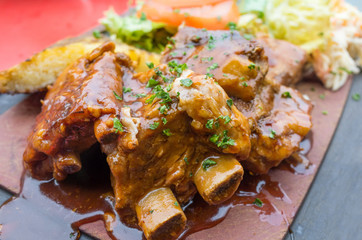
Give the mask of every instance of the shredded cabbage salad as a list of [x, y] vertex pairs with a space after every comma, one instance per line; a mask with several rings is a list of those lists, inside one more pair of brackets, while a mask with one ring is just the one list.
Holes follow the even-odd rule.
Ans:
[[359, 73], [359, 69], [362, 65], [362, 14], [354, 7], [341, 0], [255, 0], [243, 0], [239, 6], [242, 13], [238, 23], [238, 28], [244, 33], [250, 33], [254, 35], [262, 33], [278, 39], [283, 39], [301, 47], [309, 53], [309, 61], [313, 67], [316, 74], [328, 89], [336, 90], [343, 86], [349, 75]]

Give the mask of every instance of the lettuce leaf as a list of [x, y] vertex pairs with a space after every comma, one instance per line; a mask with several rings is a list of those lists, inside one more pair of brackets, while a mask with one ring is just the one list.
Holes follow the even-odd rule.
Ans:
[[109, 33], [124, 42], [128, 44], [133, 45], [139, 48], [154, 52], [161, 52], [164, 48], [168, 42], [168, 37], [172, 36], [176, 31], [176, 29], [168, 26], [166, 24], [153, 22], [147, 19], [145, 15], [140, 18], [134, 15], [128, 16], [120, 16], [111, 9], [105, 12], [105, 17], [99, 21], [104, 25]]

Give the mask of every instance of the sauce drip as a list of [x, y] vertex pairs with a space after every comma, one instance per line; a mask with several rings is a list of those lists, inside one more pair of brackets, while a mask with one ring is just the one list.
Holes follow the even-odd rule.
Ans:
[[[0, 236], [2, 240], [13, 239], [32, 239], [79, 239], [80, 231], [85, 224], [103, 220], [109, 239], [126, 239], [133, 240], [144, 239], [142, 231], [127, 226], [121, 222], [117, 212], [114, 208], [114, 199], [109, 176], [109, 169], [105, 160], [105, 156], [100, 152], [99, 145], [95, 145], [82, 155], [82, 170], [75, 174], [71, 175], [64, 181], [58, 182], [53, 179], [46, 181], [40, 181], [32, 178], [24, 173], [22, 190], [18, 197], [13, 197], [3, 204], [0, 210]], [[279, 225], [285, 222], [289, 225], [284, 213], [269, 200], [275, 198], [290, 204], [291, 201], [279, 182], [273, 180], [269, 175], [253, 176], [246, 172], [239, 188], [232, 198], [218, 206], [210, 206], [198, 195], [186, 205], [182, 207], [188, 219], [185, 231], [180, 235], [179, 239], [184, 239], [192, 233], [215, 226], [225, 218], [230, 209], [236, 206], [252, 207], [259, 216], [260, 221], [267, 222], [272, 225]], [[309, 162], [305, 156], [308, 152], [312, 144], [312, 135], [310, 134], [301, 144], [301, 151], [283, 162], [277, 169], [290, 172], [297, 175], [310, 175], [315, 169], [314, 165]], [[256, 197], [262, 201], [262, 208], [254, 203]]]

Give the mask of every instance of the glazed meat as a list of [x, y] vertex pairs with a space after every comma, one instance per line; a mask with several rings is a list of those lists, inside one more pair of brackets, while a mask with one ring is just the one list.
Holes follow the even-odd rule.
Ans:
[[239, 33], [235, 31], [206, 31], [189, 27], [179, 28], [179, 31], [171, 42], [170, 48], [164, 52], [162, 62], [169, 62], [174, 60], [180, 63], [186, 63], [189, 68], [198, 73], [205, 74], [214, 78], [224, 89], [229, 95], [237, 97], [245, 101], [249, 101], [253, 99], [268, 70], [268, 61], [264, 54], [262, 46], [253, 41], [248, 41], [241, 37]]
[[[191, 70], [184, 70], [181, 75], [172, 75], [170, 66], [163, 65], [143, 75], [139, 74], [132, 81], [143, 82], [147, 75], [155, 85], [152, 91], [136, 103], [142, 103], [142, 107], [137, 108], [138, 117], [127, 119], [133, 127], [127, 127], [125, 115], [120, 120], [126, 127], [125, 134], [129, 134], [129, 129], [134, 129], [133, 139], [129, 142], [120, 137], [117, 143], [112, 142], [101, 142], [103, 150], [108, 156], [107, 160], [111, 170], [115, 199], [116, 208], [121, 209], [122, 215], [130, 225], [136, 221], [134, 210], [146, 208], [139, 206], [139, 200], [155, 189], [159, 189], [158, 194], [171, 193], [166, 189], [171, 189], [177, 200], [181, 203], [187, 203], [198, 190], [209, 204], [215, 204], [226, 200], [234, 193], [241, 180], [243, 171], [236, 158], [244, 159], [248, 157], [250, 152], [250, 130], [246, 118], [233, 106], [229, 107], [227, 103], [229, 97], [222, 88], [211, 79], [203, 75], [195, 75]], [[225, 175], [212, 181], [206, 179], [204, 175], [210, 174], [216, 170], [204, 172], [203, 167], [205, 161], [219, 166], [218, 172], [226, 171]], [[152, 210], [148, 205], [146, 210], [142, 210], [138, 214], [139, 225], [143, 227], [144, 232], [153, 238], [159, 238], [158, 233], [153, 231], [140, 220], [145, 217], [143, 213]], [[168, 231], [177, 232], [182, 225], [171, 225], [173, 215], [168, 219], [162, 219], [162, 226], [168, 225]], [[163, 80], [170, 77], [176, 78], [171, 85]], [[156, 217], [156, 212], [162, 215], [165, 210], [157, 209], [151, 216]], [[183, 213], [178, 209], [180, 220]]]
[[79, 171], [81, 167], [81, 163], [78, 155], [96, 142], [94, 131], [95, 122], [102, 121], [113, 124], [112, 118], [120, 114], [120, 103], [115, 97], [113, 91], [122, 95], [122, 78], [129, 71], [130, 61], [126, 55], [112, 53], [115, 47], [113, 43], [107, 43], [86, 56], [80, 59], [64, 71], [59, 77], [56, 82], [49, 90], [43, 102], [42, 111], [37, 117], [35, 127], [28, 139], [28, 145], [24, 153], [24, 161], [26, 168], [30, 170], [33, 175], [41, 178], [47, 177], [51, 174], [58, 180], [62, 180], [69, 174]]
[[185, 225], [186, 219], [180, 205], [190, 200], [197, 191], [210, 204], [218, 204], [230, 198], [238, 187], [243, 176], [243, 168], [237, 159], [245, 159], [249, 156], [251, 148], [249, 125], [247, 119], [234, 105], [230, 104], [231, 99], [224, 90], [212, 77], [196, 74], [185, 65], [174, 62], [160, 66], [144, 73], [133, 74], [128, 58], [121, 54], [114, 53], [114, 44], [106, 43], [68, 68], [57, 80], [46, 96], [34, 130], [29, 137], [29, 143], [24, 154], [25, 165], [35, 177], [44, 177], [52, 173], [57, 180], [62, 180], [69, 174], [80, 170], [81, 166], [79, 154], [98, 141], [103, 151], [107, 156], [107, 161], [111, 171], [111, 181], [114, 191], [115, 207], [124, 221], [131, 226], [140, 226], [148, 239], [163, 239], [178, 235]]
[[280, 91], [274, 95], [273, 107], [270, 113], [259, 120], [257, 126], [251, 135], [252, 147], [251, 153], [247, 161], [243, 161], [243, 166], [255, 173], [267, 173], [270, 168], [279, 165], [280, 162], [288, 157], [293, 153], [299, 150], [299, 144], [310, 130], [312, 126], [310, 112], [311, 114], [312, 107], [309, 101], [306, 101], [298, 91], [289, 87], [281, 86]]
[[275, 81], [276, 84], [282, 84], [280, 85], [290, 86], [296, 83], [301, 79], [303, 66], [304, 66], [307, 60], [306, 52], [301, 48], [290, 43], [286, 41], [275, 39], [265, 36], [261, 36], [256, 39], [263, 47], [266, 55], [268, 56], [269, 71], [266, 77], [271, 80]]
[[45, 177], [51, 175], [58, 180], [62, 180], [68, 175], [81, 169], [79, 154], [97, 142], [105, 154], [111, 175], [111, 182], [114, 192], [114, 205], [125, 224], [142, 229], [147, 239], [168, 239], [177, 237], [186, 225], [186, 217], [180, 205], [189, 201], [198, 192], [208, 204], [219, 204], [230, 198], [237, 189], [243, 177], [244, 171], [240, 161], [251, 171], [258, 174], [266, 172], [299, 149], [299, 143], [311, 128], [311, 105], [295, 90], [280, 84], [282, 79], [297, 78], [297, 70], [287, 77], [279, 75], [281, 68], [273, 66], [274, 74], [268, 74], [268, 59], [262, 46], [256, 41], [246, 41], [235, 31], [208, 31], [182, 27], [162, 56], [162, 64], [156, 67], [151, 64], [147, 72], [135, 73], [127, 56], [115, 53], [113, 42], [106, 43], [76, 62], [62, 73], [45, 97], [42, 110], [37, 119], [35, 128], [28, 138], [28, 145], [24, 153], [25, 166], [35, 177]]
[[[299, 144], [311, 127], [311, 104], [306, 100], [295, 90], [282, 86], [281, 84], [289, 85], [296, 82], [299, 78], [305, 61], [305, 52], [289, 43], [264, 38], [257, 41], [248, 41], [242, 38], [238, 32], [232, 31], [205, 31], [187, 27], [180, 29], [171, 42], [172, 46], [164, 54], [160, 62], [178, 61], [186, 64], [198, 74], [211, 74], [232, 98], [234, 104], [244, 116], [248, 118], [249, 125], [251, 132], [252, 150], [250, 156], [244, 162], [247, 169], [258, 174], [266, 173], [271, 167], [276, 166], [284, 159], [288, 157], [294, 152], [299, 150]], [[230, 91], [228, 83], [230, 78], [232, 82]], [[270, 66], [268, 72], [268, 54], [270, 54], [269, 62]], [[286, 54], [277, 54], [283, 50]], [[234, 68], [228, 68], [231, 64]]]

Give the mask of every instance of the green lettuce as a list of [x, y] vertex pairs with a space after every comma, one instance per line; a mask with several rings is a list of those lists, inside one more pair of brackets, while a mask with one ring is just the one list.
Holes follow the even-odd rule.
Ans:
[[144, 14], [139, 18], [135, 15], [127, 16], [120, 16], [111, 9], [105, 12], [105, 17], [99, 21], [103, 24], [108, 32], [113, 36], [122, 41], [126, 43], [148, 51], [157, 52], [161, 52], [164, 48], [168, 42], [168, 37], [172, 36], [176, 32], [176, 28], [170, 27], [163, 23], [158, 23], [148, 20]]

